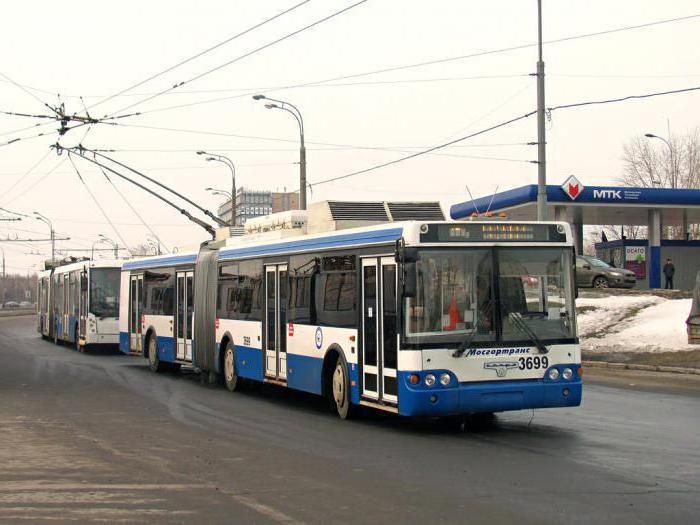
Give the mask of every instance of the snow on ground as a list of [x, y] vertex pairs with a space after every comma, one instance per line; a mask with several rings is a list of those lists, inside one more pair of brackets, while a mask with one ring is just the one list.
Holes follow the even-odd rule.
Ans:
[[592, 352], [646, 352], [696, 350], [697, 345], [688, 345], [686, 327], [685, 323], [691, 307], [691, 299], [672, 299], [651, 295], [623, 296], [607, 296], [596, 298], [580, 298], [575, 302], [581, 312], [577, 318], [582, 350]]

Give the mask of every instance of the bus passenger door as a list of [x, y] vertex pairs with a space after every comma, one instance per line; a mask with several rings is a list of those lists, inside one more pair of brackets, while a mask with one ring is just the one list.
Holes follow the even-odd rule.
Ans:
[[176, 309], [177, 314], [176, 321], [175, 337], [176, 343], [176, 359], [190, 361], [192, 360], [192, 339], [193, 321], [194, 281], [194, 271], [190, 270], [188, 271], [176, 272], [176, 296], [177, 300]]
[[397, 357], [398, 345], [397, 330], [398, 326], [397, 309], [397, 278], [396, 265], [393, 257], [362, 258], [362, 261], [362, 374], [361, 382], [363, 397], [380, 402], [397, 403]]
[[264, 335], [265, 369], [265, 376], [284, 381], [287, 376], [286, 354], [287, 322], [287, 298], [288, 292], [287, 265], [267, 265], [265, 269], [265, 311], [263, 331]]
[[62, 276], [63, 280], [63, 308], [62, 325], [63, 337], [67, 342], [70, 338], [70, 323], [69, 319], [71, 310], [71, 291], [69, 281], [69, 273], [66, 273]]
[[86, 338], [87, 330], [88, 293], [88, 283], [87, 272], [82, 271], [80, 274], [78, 286], [79, 286], [79, 332], [76, 336], [78, 340]]
[[131, 275], [130, 280], [129, 305], [129, 322], [130, 344], [130, 351], [142, 352], [142, 323], [143, 285], [143, 275]]

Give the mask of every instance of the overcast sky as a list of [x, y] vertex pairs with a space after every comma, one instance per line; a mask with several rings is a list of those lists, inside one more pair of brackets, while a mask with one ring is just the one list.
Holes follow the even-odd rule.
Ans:
[[[259, 189], [298, 189], [298, 130], [292, 116], [250, 99], [255, 90], [295, 103], [303, 113], [306, 130], [309, 183], [352, 172], [491, 126], [535, 109], [535, 47], [362, 76], [309, 87], [285, 87], [536, 42], [536, 1], [370, 0], [328, 21], [131, 109], [145, 114], [119, 120], [120, 126], [95, 125], [84, 139], [85, 147], [119, 150], [109, 155], [164, 182], [214, 210], [222, 201], [203, 190], [209, 186], [229, 188], [231, 178], [225, 165], [206, 162], [193, 152], [203, 149], [228, 155], [237, 165], [238, 185]], [[88, 107], [294, 5], [302, 0], [194, 2], [164, 1], [103, 3], [91, 1], [41, 2], [27, 0], [5, 9], [0, 42], [3, 53], [0, 71], [50, 105], [57, 105], [60, 92], [68, 113], [85, 114], [80, 95]], [[545, 45], [547, 106], [683, 88], [700, 84], [700, 17], [689, 20]], [[475, 197], [537, 181], [536, 147], [524, 145], [537, 139], [535, 117], [464, 142], [457, 147], [313, 189], [308, 200], [341, 199], [440, 200], [447, 205], [468, 199], [467, 184]], [[681, 133], [698, 126], [698, 93], [691, 93], [638, 101], [553, 112], [547, 131], [548, 181], [558, 184], [573, 173], [585, 184], [613, 184], [621, 171], [621, 144], [643, 132]], [[100, 233], [118, 239], [64, 155], [46, 154], [58, 136], [51, 134], [0, 147], [0, 206], [30, 215], [35, 209], [52, 219], [58, 234], [72, 239], [57, 243], [58, 248], [89, 248]], [[286, 15], [164, 75], [89, 110], [93, 117], [122, 113], [123, 108], [231, 60], [350, 5], [357, 0], [313, 0]], [[697, 1], [608, 0], [544, 0], [544, 40], [551, 40], [700, 13]], [[120, 192], [136, 207], [168, 247], [197, 243], [208, 236], [181, 215], [128, 183], [114, 180]], [[105, 178], [83, 159], [75, 160], [87, 185], [129, 245], [144, 243], [148, 232]], [[0, 243], [6, 250], [8, 271], [24, 272], [50, 254], [48, 243]], [[45, 115], [48, 110], [35, 98], [0, 76], [1, 110]], [[56, 129], [56, 124], [15, 132], [42, 121], [0, 114], [0, 142]], [[47, 237], [47, 226], [32, 218], [17, 222], [0, 222], [0, 237]], [[72, 147], [83, 140], [86, 127], [61, 137], [61, 144]], [[171, 109], [165, 108], [214, 99], [224, 100]]]

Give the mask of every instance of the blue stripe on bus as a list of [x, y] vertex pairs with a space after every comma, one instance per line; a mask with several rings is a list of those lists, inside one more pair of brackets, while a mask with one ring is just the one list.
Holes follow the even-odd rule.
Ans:
[[263, 360], [263, 349], [244, 346], [235, 345], [235, 368], [237, 373], [240, 377], [262, 381], [264, 377]]
[[130, 353], [130, 340], [128, 332], [119, 332], [119, 350], [124, 353]]
[[220, 250], [220, 260], [226, 260], [245, 257], [268, 255], [289, 252], [318, 250], [363, 244], [371, 244], [394, 241], [400, 238], [403, 232], [403, 228], [391, 228], [387, 229], [367, 231], [316, 238], [302, 238], [291, 241], [266, 245], [224, 249]]
[[323, 359], [319, 358], [287, 353], [287, 383], [288, 387], [320, 395], [322, 392], [322, 377]]
[[[540, 379], [530, 380], [496, 381], [468, 383], [460, 383], [457, 387], [445, 388], [428, 388], [421, 385], [410, 385], [408, 378], [410, 371], [398, 372], [399, 394], [399, 414], [406, 416], [432, 416], [455, 415], [476, 412], [488, 412], [572, 406], [580, 406], [582, 394], [582, 380], [568, 381], [544, 382]], [[568, 389], [568, 395], [564, 394]]]
[[[290, 252], [317, 250], [367, 244], [374, 244], [395, 241], [403, 235], [403, 228], [388, 228], [385, 229], [366, 231], [315, 238], [301, 238], [291, 241], [257, 246], [235, 247], [220, 250], [220, 260], [226, 260], [245, 257], [269, 255]], [[142, 269], [183, 264], [192, 264], [196, 262], [197, 254], [185, 254], [147, 259], [124, 262], [122, 269], [127, 270]]]
[[176, 357], [174, 339], [168, 336], [157, 336], [156, 341], [157, 351], [158, 357], [161, 361], [168, 362], [176, 362]]
[[174, 255], [149, 259], [144, 259], [125, 262], [121, 268], [125, 270], [158, 267], [185, 264], [189, 263], [194, 264], [197, 258], [197, 254], [184, 254], [182, 255]]

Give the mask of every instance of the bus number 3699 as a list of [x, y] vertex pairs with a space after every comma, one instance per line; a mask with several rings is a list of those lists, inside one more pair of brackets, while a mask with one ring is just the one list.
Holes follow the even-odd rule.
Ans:
[[533, 356], [535, 357], [520, 357], [518, 361], [519, 361], [519, 369], [521, 370], [544, 369], [549, 367], [549, 361], [547, 357]]

